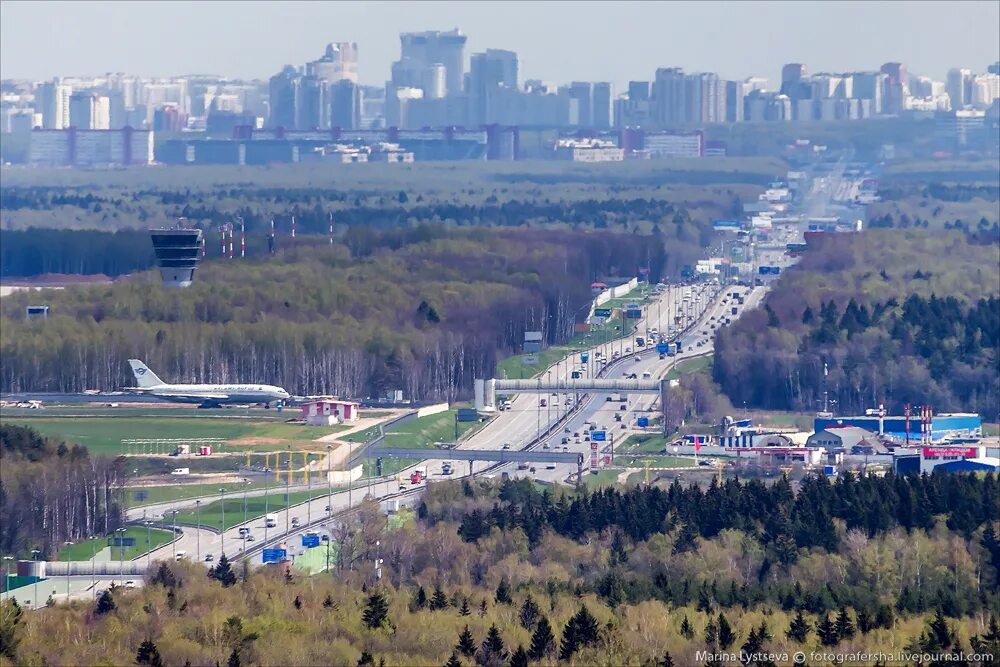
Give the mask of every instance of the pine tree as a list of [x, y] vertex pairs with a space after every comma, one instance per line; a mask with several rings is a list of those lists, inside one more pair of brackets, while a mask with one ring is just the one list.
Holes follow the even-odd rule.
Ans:
[[330, 594], [327, 594], [323, 602], [323, 607], [329, 609], [335, 607], [335, 604]]
[[491, 658], [501, 662], [506, 661], [507, 655], [503, 640], [496, 625], [492, 624], [482, 645], [481, 650], [484, 664], [488, 664], [494, 661]]
[[855, 634], [855, 628], [846, 607], [841, 606], [835, 622], [835, 626], [837, 633], [839, 639], [851, 639]]
[[727, 650], [736, 640], [736, 636], [726, 617], [720, 612], [718, 619], [718, 634], [719, 646], [721, 650]]
[[876, 613], [875, 622], [875, 626], [879, 628], [890, 629], [894, 626], [894, 614], [892, 608], [887, 605], [880, 605]]
[[680, 634], [687, 639], [692, 639], [694, 635], [694, 630], [686, 614], [683, 618], [680, 628]]
[[474, 655], [476, 651], [475, 641], [470, 630], [468, 624], [459, 635], [458, 642], [455, 649], [468, 658]]
[[628, 555], [625, 548], [625, 540], [621, 531], [615, 531], [611, 544], [609, 559], [609, 566], [613, 567], [618, 564], [624, 564], [628, 562]]
[[374, 667], [375, 664], [373, 656], [367, 651], [362, 651], [362, 653], [357, 663], [356, 662], [357, 667]]
[[439, 610], [447, 608], [448, 604], [446, 596], [440, 588], [436, 587], [431, 599], [429, 606], [430, 610]]
[[578, 640], [576, 633], [575, 622], [575, 616], [570, 618], [563, 630], [562, 637], [560, 644], [559, 657], [560, 660], [569, 661], [580, 646]]
[[509, 583], [507, 581], [506, 577], [501, 579], [496, 590], [495, 597], [495, 601], [499, 604], [511, 604], [512, 600]]
[[368, 628], [373, 629], [383, 626], [388, 620], [388, 603], [385, 597], [379, 592], [376, 592], [369, 596], [366, 608], [363, 613], [363, 621]]
[[448, 661], [445, 663], [444, 667], [462, 667], [462, 662], [458, 659], [457, 652], [453, 651]]
[[480, 604], [478, 613], [480, 618], [485, 617], [488, 607], [486, 599], [482, 599]]
[[664, 655], [657, 663], [657, 667], [675, 667], [675, 664], [671, 655], [668, 650]]
[[811, 630], [811, 626], [805, 619], [800, 608], [786, 632], [786, 637], [799, 643], [805, 643]]
[[762, 646], [762, 641], [758, 636], [756, 629], [752, 629], [747, 639], [741, 647], [741, 652], [745, 654], [754, 654], [759, 652]]
[[293, 601], [293, 606], [294, 606], [296, 610], [301, 610], [303, 604], [300, 596], [298, 595], [297, 594]]
[[858, 630], [864, 635], [866, 635], [875, 628], [875, 621], [867, 609], [863, 608], [858, 610], [856, 614], [857, 626]]
[[166, 597], [166, 604], [168, 609], [173, 610], [177, 608], [176, 596], [172, 588], [168, 589]]
[[222, 554], [216, 566], [209, 570], [209, 577], [217, 580], [225, 587], [230, 587], [236, 583], [237, 578], [225, 554]]
[[227, 667], [241, 667], [241, 662], [240, 655], [238, 649], [234, 648], [231, 653], [228, 659], [227, 663]]
[[97, 615], [103, 615], [109, 613], [117, 608], [111, 591], [107, 589], [99, 599], [97, 604], [96, 611]]
[[928, 625], [928, 643], [922, 648], [934, 651], [947, 649], [951, 647], [955, 640], [955, 634], [948, 625], [941, 607], [937, 607], [934, 618]]
[[459, 612], [461, 616], [470, 616], [471, 612], [468, 601], [468, 598], [463, 597], [460, 608], [459, 607]]
[[759, 639], [762, 645], [766, 642], [771, 641], [773, 637], [769, 630], [766, 620], [762, 620], [760, 626], [758, 626], [757, 633]]
[[530, 631], [534, 628], [540, 614], [540, 609], [529, 593], [521, 607], [519, 614], [519, 621], [522, 627]]
[[704, 640], [707, 646], [711, 648], [716, 648], [718, 641], [718, 628], [715, 621], [710, 618], [705, 626], [704, 635]]
[[531, 644], [528, 651], [529, 657], [535, 661], [539, 661], [552, 653], [555, 649], [555, 639], [548, 619], [543, 615], [538, 621], [531, 639]]
[[424, 609], [427, 605], [427, 596], [424, 588], [421, 585], [417, 590], [414, 602], [414, 607], [417, 609]]
[[522, 645], [519, 645], [513, 654], [510, 656], [509, 667], [528, 667], [529, 662], [527, 653]]
[[163, 664], [161, 656], [156, 645], [150, 638], [141, 643], [138, 649], [135, 660], [137, 665], [148, 665], [152, 667], [162, 667]]
[[833, 646], [837, 644], [839, 640], [835, 625], [831, 620], [828, 613], [824, 615], [823, 619], [817, 627], [817, 633], [821, 643], [825, 646]]

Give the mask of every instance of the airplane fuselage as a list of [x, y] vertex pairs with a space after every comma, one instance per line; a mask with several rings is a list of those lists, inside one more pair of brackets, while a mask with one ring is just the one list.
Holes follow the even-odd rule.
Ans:
[[136, 389], [140, 392], [158, 397], [171, 402], [212, 404], [216, 405], [231, 404], [262, 403], [266, 404], [287, 400], [291, 397], [285, 390], [277, 386], [252, 384], [163, 384], [152, 387]]

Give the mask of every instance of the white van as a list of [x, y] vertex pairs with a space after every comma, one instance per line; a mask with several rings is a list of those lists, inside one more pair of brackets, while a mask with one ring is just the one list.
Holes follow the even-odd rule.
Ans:
[[642, 374], [642, 378], [645, 379], [651, 379], [652, 376], [650, 371], [644, 371]]
[[175, 553], [175, 561], [180, 561], [186, 557], [186, 551], [182, 550], [180, 550]]

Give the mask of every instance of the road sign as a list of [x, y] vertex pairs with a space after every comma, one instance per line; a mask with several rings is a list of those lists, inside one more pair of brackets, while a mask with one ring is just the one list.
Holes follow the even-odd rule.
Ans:
[[641, 319], [642, 315], [641, 309], [630, 309], [625, 311], [625, 315], [627, 319]]
[[649, 425], [649, 421], [648, 417], [639, 417], [637, 421], [638, 426], [641, 427], [648, 427]]
[[661, 354], [667, 353], [669, 349], [669, 344], [660, 342], [656, 346], [656, 351]]
[[135, 546], [136, 538], [132, 537], [114, 537], [110, 539], [110, 546], [127, 547], [131, 547]]
[[148, 491], [144, 490], [138, 490], [133, 492], [133, 499], [137, 501], [145, 501], [148, 497]]
[[581, 362], [584, 363], [588, 362], [589, 358], [589, 352], [582, 352], [581, 355]]
[[319, 547], [320, 539], [319, 535], [303, 535], [301, 539], [302, 539], [302, 546], [307, 548], [314, 547]]
[[535, 354], [527, 354], [522, 356], [522, 363], [526, 365], [535, 365], [538, 361], [538, 356]]
[[596, 448], [596, 445], [593, 443], [606, 441], [606, 431], [600, 430], [600, 431], [596, 430], [591, 433], [592, 448]]
[[474, 422], [478, 420], [478, 414], [476, 410], [471, 408], [460, 408], [457, 412], [456, 418], [458, 422]]
[[285, 549], [263, 549], [263, 563], [278, 563], [286, 560], [287, 552]]
[[608, 308], [595, 308], [594, 313], [595, 317], [601, 317], [606, 318], [611, 316], [612, 309]]

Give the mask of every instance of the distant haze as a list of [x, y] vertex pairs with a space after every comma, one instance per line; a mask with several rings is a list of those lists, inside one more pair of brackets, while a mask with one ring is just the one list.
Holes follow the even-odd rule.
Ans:
[[948, 68], [958, 66], [981, 72], [1000, 56], [1000, 2], [797, 2], [503, 2], [52, 2], [4, 0], [0, 5], [0, 77], [41, 80], [53, 77], [123, 72], [147, 77], [200, 73], [247, 79], [271, 77], [285, 64], [301, 64], [321, 56], [325, 44], [334, 41], [358, 42], [361, 82], [380, 86], [389, 76], [390, 63], [399, 57], [399, 32], [459, 28], [468, 36], [466, 55], [489, 48], [506, 48], [519, 53], [521, 77], [557, 82], [612, 80], [620, 90], [629, 79], [650, 80], [658, 66], [680, 66], [689, 71], [714, 71], [726, 78], [767, 77], [773, 87], [785, 62], [805, 62], [809, 72], [871, 70], [890, 60], [904, 63], [909, 71], [943, 79]]

